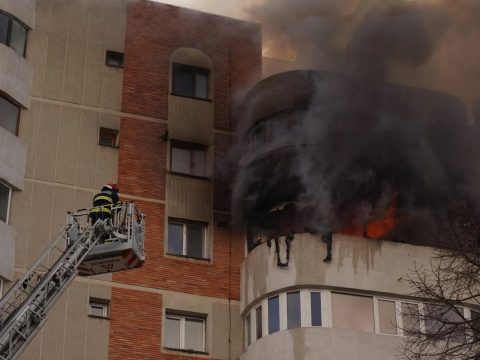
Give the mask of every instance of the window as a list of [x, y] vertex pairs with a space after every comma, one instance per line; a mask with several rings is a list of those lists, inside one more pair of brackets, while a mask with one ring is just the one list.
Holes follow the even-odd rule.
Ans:
[[332, 323], [333, 327], [370, 332], [374, 333], [374, 322], [373, 301], [372, 297], [354, 295], [338, 293], [332, 293]]
[[0, 279], [0, 300], [3, 296], [3, 287], [4, 283], [3, 285], [3, 281], [4, 280]]
[[0, 183], [0, 221], [2, 221], [6, 223], [8, 223], [10, 203], [11, 201], [11, 189], [7, 186], [1, 182]]
[[[462, 319], [463, 313], [463, 309], [461, 308], [452, 309], [445, 306], [432, 304], [424, 305], [424, 312], [423, 316], [425, 320], [425, 332], [427, 336], [431, 335], [435, 337], [450, 337], [451, 340], [461, 342], [465, 340], [465, 330]], [[459, 313], [455, 312], [456, 309]]]
[[205, 318], [194, 316], [187, 316], [172, 314], [166, 314], [165, 331], [165, 347], [172, 349], [199, 352], [205, 352]]
[[18, 123], [20, 112], [20, 107], [14, 104], [8, 100], [0, 96], [0, 126], [15, 135], [17, 135], [18, 131]]
[[391, 334], [396, 335], [397, 333], [396, 312], [396, 308], [394, 301], [378, 300], [379, 327], [379, 332], [385, 334]]
[[249, 346], [250, 345], [252, 341], [251, 324], [251, 317], [250, 313], [249, 313], [246, 318], [246, 324], [245, 322], [246, 330], [246, 334], [247, 346]]
[[471, 310], [471, 325], [473, 329], [473, 339], [476, 341], [480, 340], [480, 312], [473, 310]]
[[311, 325], [314, 326], [322, 326], [322, 321], [321, 300], [321, 293], [319, 292], [312, 292], [310, 293], [311, 303]]
[[260, 306], [256, 308], [256, 338], [257, 340], [261, 338], [262, 336], [262, 330], [263, 326], [262, 319], [262, 306]]
[[176, 141], [172, 141], [171, 152], [171, 172], [202, 177], [207, 177], [206, 157], [207, 159], [207, 147], [202, 145], [182, 142]]
[[296, 291], [298, 292], [287, 293], [287, 325], [288, 329], [297, 328], [301, 327], [301, 321], [300, 298], [300, 292]]
[[202, 99], [208, 99], [209, 79], [209, 70], [204, 68], [175, 63], [174, 62], [173, 67], [172, 91], [174, 95], [177, 95]]
[[418, 304], [413, 303], [401, 302], [401, 311], [402, 321], [403, 325], [402, 326], [404, 336], [414, 336], [419, 334], [420, 330], [420, 324], [419, 309]]
[[117, 147], [118, 145], [118, 130], [114, 129], [106, 128], [101, 127], [99, 133], [99, 145], [107, 146], [112, 147]]
[[279, 296], [274, 296], [276, 297], [269, 298], [268, 301], [268, 328], [269, 334], [279, 331], [280, 327], [279, 304]]
[[108, 318], [109, 314], [109, 300], [103, 299], [94, 298], [90, 298], [89, 303], [89, 316], [93, 317], [102, 318]]
[[27, 27], [18, 20], [11, 15], [6, 13], [0, 12], [0, 43], [4, 44], [10, 47], [15, 51], [21, 56], [24, 57], [25, 53], [27, 37], [28, 30]]
[[106, 60], [105, 64], [108, 66], [114, 67], [123, 68], [124, 57], [124, 53], [107, 50], [106, 53]]
[[177, 255], [200, 259], [206, 259], [206, 240], [205, 242], [207, 225], [204, 223], [170, 219], [168, 226], [168, 254]]

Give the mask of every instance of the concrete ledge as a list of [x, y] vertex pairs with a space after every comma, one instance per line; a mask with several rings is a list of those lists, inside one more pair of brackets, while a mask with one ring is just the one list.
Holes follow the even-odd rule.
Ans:
[[300, 328], [292, 330], [284, 330], [264, 337], [256, 341], [241, 355], [240, 360], [262, 359], [267, 360], [289, 360], [293, 359], [314, 360], [320, 359], [325, 360], [393, 360], [398, 359], [399, 355], [397, 348], [401, 344], [402, 338], [394, 336], [374, 334], [348, 330], [329, 328]]
[[0, 221], [0, 277], [5, 279], [9, 281], [13, 281], [14, 271], [13, 273], [14, 261], [15, 239], [16, 234], [16, 230], [2, 221]]
[[35, 0], [0, 0], [0, 9], [13, 15], [23, 22], [29, 27], [33, 29], [35, 24]]
[[0, 43], [0, 90], [8, 95], [13, 99], [26, 108], [30, 108], [30, 99], [32, 86], [33, 70], [33, 66], [24, 58], [19, 55], [12, 49]]
[[27, 146], [24, 142], [17, 137], [1, 127], [0, 128], [0, 178], [5, 181], [16, 189], [23, 190], [24, 186], [24, 179], [26, 162]]

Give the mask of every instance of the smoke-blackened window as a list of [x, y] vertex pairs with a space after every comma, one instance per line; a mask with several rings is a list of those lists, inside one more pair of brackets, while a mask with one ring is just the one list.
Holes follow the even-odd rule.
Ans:
[[202, 68], [183, 64], [173, 63], [173, 69], [172, 85], [173, 95], [177, 95], [202, 99], [208, 99], [209, 90], [209, 69]]

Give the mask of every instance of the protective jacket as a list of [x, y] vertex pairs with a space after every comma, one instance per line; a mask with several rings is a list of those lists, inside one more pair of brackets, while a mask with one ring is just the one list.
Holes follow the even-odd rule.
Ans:
[[102, 215], [109, 218], [111, 215], [111, 210], [112, 206], [114, 206], [119, 202], [119, 198], [117, 193], [118, 192], [107, 188], [102, 188], [101, 192], [95, 195], [93, 202], [93, 207], [90, 211], [90, 216], [97, 215]]

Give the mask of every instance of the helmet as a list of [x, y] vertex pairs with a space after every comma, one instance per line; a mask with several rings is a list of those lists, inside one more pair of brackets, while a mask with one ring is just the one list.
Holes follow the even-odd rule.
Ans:
[[104, 184], [103, 188], [109, 189], [117, 192], [119, 191], [119, 189], [116, 183], [109, 183], [105, 185]]

